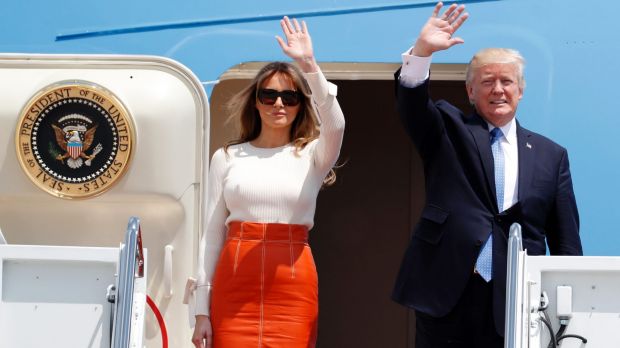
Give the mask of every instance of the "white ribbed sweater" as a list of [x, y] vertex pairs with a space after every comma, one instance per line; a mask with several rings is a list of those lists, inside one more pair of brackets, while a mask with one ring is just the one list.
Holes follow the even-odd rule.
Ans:
[[213, 155], [207, 180], [208, 184], [207, 202], [202, 229], [198, 263], [198, 287], [196, 293], [196, 315], [208, 315], [210, 299], [210, 285], [220, 252], [226, 238], [227, 223], [231, 221], [240, 221], [302, 224], [312, 229], [317, 196], [324, 179], [337, 160], [342, 142], [345, 120], [336, 98], [336, 86], [329, 83], [321, 72], [304, 74], [311, 89], [314, 106], [320, 120], [320, 136], [295, 155], [293, 144], [275, 148], [258, 148], [248, 143], [230, 146], [226, 153], [220, 148]]

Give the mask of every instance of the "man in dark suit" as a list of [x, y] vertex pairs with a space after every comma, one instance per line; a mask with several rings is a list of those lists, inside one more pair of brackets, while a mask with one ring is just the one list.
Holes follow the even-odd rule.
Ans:
[[445, 101], [432, 102], [428, 93], [430, 58], [433, 53], [463, 42], [453, 35], [468, 17], [463, 6], [452, 5], [440, 16], [442, 4], [438, 2], [432, 15], [422, 29], [414, 47], [403, 54], [403, 67], [396, 74], [396, 89], [398, 110], [405, 127], [423, 160], [425, 177], [426, 203], [403, 260], [393, 294], [394, 300], [416, 310], [416, 348], [461, 347], [503, 347], [506, 271], [507, 235], [510, 225], [516, 221], [522, 225], [523, 247], [532, 255], [545, 255], [547, 244], [552, 255], [582, 255], [579, 233], [579, 221], [566, 150], [545, 137], [521, 127], [514, 117], [524, 89], [523, 59], [517, 51], [508, 49], [484, 49], [473, 57], [467, 70], [466, 85], [469, 98], [476, 111], [471, 115], [465, 115], [458, 109]]

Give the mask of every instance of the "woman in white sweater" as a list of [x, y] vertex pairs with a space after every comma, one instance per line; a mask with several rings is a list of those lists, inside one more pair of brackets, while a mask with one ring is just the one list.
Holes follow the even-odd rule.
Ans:
[[295, 61], [301, 70], [288, 63], [274, 62], [261, 69], [250, 85], [234, 97], [230, 103], [231, 116], [240, 122], [240, 137], [214, 153], [210, 165], [206, 210], [200, 247], [197, 298], [196, 325], [192, 341], [199, 348], [212, 345], [216, 348], [270, 347], [315, 347], [318, 317], [318, 285], [315, 265], [307, 241], [308, 231], [312, 228], [318, 192], [323, 185], [332, 183], [336, 176], [332, 169], [337, 160], [342, 142], [345, 120], [336, 98], [336, 86], [327, 82], [315, 60], [310, 36], [305, 23], [283, 17], [281, 24], [286, 40], [276, 37], [284, 53]]

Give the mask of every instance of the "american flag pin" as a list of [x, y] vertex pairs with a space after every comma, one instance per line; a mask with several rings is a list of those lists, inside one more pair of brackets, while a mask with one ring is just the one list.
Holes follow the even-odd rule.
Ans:
[[530, 149], [532, 148], [531, 144], [528, 142], [526, 142], [526, 146]]

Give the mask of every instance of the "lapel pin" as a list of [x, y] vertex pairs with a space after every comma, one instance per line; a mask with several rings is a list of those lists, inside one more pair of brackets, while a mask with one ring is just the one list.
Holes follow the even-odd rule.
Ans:
[[528, 142], [526, 142], [526, 146], [530, 149], [532, 148], [531, 144]]

